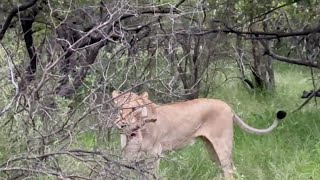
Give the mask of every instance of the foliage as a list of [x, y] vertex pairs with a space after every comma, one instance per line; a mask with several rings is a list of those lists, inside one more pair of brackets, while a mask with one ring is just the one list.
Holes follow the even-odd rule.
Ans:
[[[131, 163], [121, 158], [117, 129], [113, 128], [117, 110], [112, 103], [111, 92], [116, 89], [124, 92], [131, 91], [137, 92], [148, 91], [152, 100], [159, 104], [203, 97], [220, 98], [230, 103], [239, 114], [250, 122], [262, 127], [268, 122], [258, 120], [270, 119], [276, 110], [284, 108], [290, 112], [303, 102], [298, 98], [304, 90], [319, 91], [319, 31], [319, 1], [313, 0], [303, 1], [283, 0], [262, 2], [258, 1], [200, 0], [184, 1], [161, 0], [157, 1], [143, 0], [130, 1], [126, 0], [94, 1], [28, 0], [10, 1], [0, 2], [0, 178], [7, 179], [25, 178], [96, 179], [117, 178], [130, 179], [148, 174], [143, 163]], [[239, 178], [280, 179], [303, 179], [319, 177], [319, 168], [318, 117], [314, 99], [315, 93], [311, 93], [298, 112], [289, 116], [283, 126], [274, 135], [263, 137], [250, 136], [236, 130], [235, 147], [234, 154]], [[196, 156], [203, 153], [202, 143], [198, 143], [191, 148], [184, 150], [179, 154], [173, 151], [161, 165], [161, 171], [159, 175], [165, 179], [194, 178], [206, 179], [220, 176], [218, 167], [212, 168], [211, 163], [205, 156]], [[256, 60], [252, 49], [255, 47], [253, 41], [258, 47], [258, 59], [270, 58], [275, 68], [275, 92], [259, 91], [251, 82], [256, 73], [252, 67]], [[305, 119], [310, 119], [310, 123], [305, 123]]]

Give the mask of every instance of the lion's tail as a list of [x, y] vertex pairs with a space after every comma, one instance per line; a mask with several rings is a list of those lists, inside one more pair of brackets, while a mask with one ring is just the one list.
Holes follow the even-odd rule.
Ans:
[[281, 122], [286, 116], [286, 112], [284, 111], [278, 111], [276, 115], [277, 118], [275, 120], [272, 125], [267, 128], [263, 129], [258, 129], [250, 126], [243, 121], [240, 117], [235, 114], [234, 115], [234, 122], [238, 124], [241, 128], [247, 132], [259, 135], [267, 134], [271, 132], [276, 128], [280, 121]]

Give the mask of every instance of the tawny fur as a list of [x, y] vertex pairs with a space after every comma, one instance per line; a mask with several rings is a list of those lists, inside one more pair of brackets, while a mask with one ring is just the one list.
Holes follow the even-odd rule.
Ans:
[[[115, 90], [113, 93], [114, 102], [122, 109], [121, 114], [117, 122], [121, 122], [127, 125], [127, 131], [131, 130], [130, 121], [135, 122], [147, 117], [156, 119], [156, 121], [151, 123], [145, 123], [137, 130], [131, 134], [121, 135], [121, 143], [124, 150], [124, 156], [129, 159], [137, 158], [142, 152], [149, 155], [156, 156], [171, 150], [177, 150], [184, 147], [199, 137], [204, 140], [210, 156], [215, 162], [219, 164], [223, 171], [225, 179], [233, 179], [232, 144], [233, 146], [233, 122], [236, 122], [240, 127], [248, 132], [258, 134], [266, 134], [271, 132], [278, 124], [278, 120], [274, 121], [273, 125], [266, 129], [258, 129], [251, 127], [242, 121], [232, 110], [230, 106], [221, 100], [211, 99], [198, 99], [159, 106], [151, 102], [148, 98], [148, 94], [144, 93], [140, 96], [134, 93], [121, 94]], [[135, 107], [147, 107], [148, 113], [143, 116], [134, 115]], [[156, 164], [160, 163], [157, 160]]]

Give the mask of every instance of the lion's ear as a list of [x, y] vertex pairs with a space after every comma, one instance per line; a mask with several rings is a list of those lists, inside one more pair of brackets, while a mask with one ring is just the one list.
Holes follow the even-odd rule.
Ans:
[[113, 102], [114, 101], [116, 103], [118, 103], [118, 98], [120, 97], [117, 97], [121, 94], [116, 90], [115, 89], [112, 93], [112, 98], [114, 98]]
[[114, 98], [120, 95], [120, 93], [116, 90], [115, 89], [112, 93], [112, 98]]
[[147, 92], [143, 92], [141, 95], [142, 98], [148, 99], [149, 96]]

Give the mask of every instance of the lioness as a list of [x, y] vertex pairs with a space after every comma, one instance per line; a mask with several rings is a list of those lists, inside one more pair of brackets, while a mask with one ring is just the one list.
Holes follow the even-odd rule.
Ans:
[[221, 100], [213, 99], [198, 99], [159, 106], [152, 102], [148, 98], [148, 93], [144, 93], [140, 96], [132, 92], [123, 94], [115, 90], [112, 94], [115, 103], [120, 110], [118, 119], [116, 120], [116, 124], [124, 133], [121, 137], [121, 142], [124, 152], [125, 157], [131, 159], [138, 156], [142, 152], [153, 155], [159, 155], [164, 152], [172, 150], [176, 150], [181, 148], [188, 144], [197, 137], [201, 137], [204, 141], [210, 155], [221, 167], [224, 173], [224, 179], [233, 179], [232, 149], [233, 139], [233, 121], [237, 124], [244, 130], [250, 133], [259, 134], [267, 134], [277, 127], [278, 123], [286, 116], [286, 112], [282, 111], [277, 112], [276, 119], [271, 126], [265, 129], [257, 129], [248, 125], [233, 112], [230, 106]]

